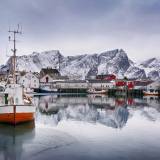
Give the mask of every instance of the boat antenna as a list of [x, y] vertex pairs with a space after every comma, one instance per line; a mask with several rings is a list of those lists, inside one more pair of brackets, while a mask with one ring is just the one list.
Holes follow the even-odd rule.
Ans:
[[8, 32], [12, 34], [13, 37], [9, 36], [9, 41], [12, 41], [13, 43], [13, 49], [10, 50], [13, 52], [13, 55], [11, 59], [11, 64], [12, 62], [13, 68], [12, 67], [13, 71], [12, 69], [13, 78], [13, 82], [15, 85], [16, 81], [16, 74], [15, 76], [16, 68], [16, 50], [17, 52], [16, 45], [16, 35], [18, 34], [22, 34], [22, 31], [19, 31], [19, 27], [20, 29], [19, 25], [18, 23], [17, 28], [18, 29], [11, 30], [10, 27]]
[[58, 53], [58, 68], [60, 74], [61, 68], [61, 56], [59, 50]]

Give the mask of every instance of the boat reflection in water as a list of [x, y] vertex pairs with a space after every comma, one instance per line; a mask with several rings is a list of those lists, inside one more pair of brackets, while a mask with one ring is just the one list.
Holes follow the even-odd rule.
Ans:
[[0, 159], [15, 160], [41, 160], [45, 159], [50, 160], [54, 159], [59, 160], [67, 160], [84, 159], [91, 160], [99, 159], [103, 160], [108, 159], [112, 159], [117, 160], [121, 159], [126, 160], [131, 159], [146, 159], [144, 160], [160, 159], [160, 143], [156, 140], [160, 139], [160, 99], [156, 97], [134, 98], [118, 97], [120, 98], [111, 98], [104, 95], [72, 96], [64, 96], [53, 95], [49, 96], [34, 97], [34, 105], [38, 106], [35, 117], [35, 129], [33, 124], [28, 124], [28, 123], [14, 127], [2, 124], [0, 126]]
[[29, 123], [25, 123], [22, 125], [17, 125], [16, 127], [9, 125], [4, 124], [0, 124], [0, 159], [9, 160], [17, 160], [21, 159], [21, 154], [23, 151], [23, 144], [27, 142], [31, 142], [35, 136], [35, 126], [34, 122], [27, 122]]

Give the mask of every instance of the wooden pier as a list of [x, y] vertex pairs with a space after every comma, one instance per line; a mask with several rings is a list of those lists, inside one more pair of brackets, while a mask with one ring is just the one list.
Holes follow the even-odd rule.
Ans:
[[108, 91], [108, 95], [115, 96], [129, 96], [133, 97], [131, 96], [138, 97], [142, 97], [143, 95], [143, 90], [134, 89], [130, 90], [123, 90], [113, 89], [109, 89]]

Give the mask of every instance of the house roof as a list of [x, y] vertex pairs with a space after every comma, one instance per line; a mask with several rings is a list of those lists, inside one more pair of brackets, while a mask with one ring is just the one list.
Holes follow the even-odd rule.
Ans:
[[152, 81], [135, 81], [135, 86], [146, 86], [154, 82]]
[[160, 80], [156, 80], [158, 81], [151, 81], [153, 82], [147, 85], [154, 84], [155, 84], [160, 87]]
[[91, 79], [87, 81], [90, 83], [111, 83], [111, 81], [107, 80], [101, 80], [95, 79]]
[[117, 79], [114, 81], [136, 81], [138, 79], [136, 78], [129, 78], [125, 79]]
[[56, 74], [54, 73], [59, 74], [59, 71], [57, 69], [49, 68], [42, 68], [40, 72], [41, 73], [50, 74], [51, 73]]
[[115, 76], [117, 75], [111, 74], [99, 74], [96, 76]]
[[61, 83], [86, 83], [86, 81], [84, 80], [68, 80], [64, 81], [59, 82]]
[[47, 74], [51, 76], [52, 77], [56, 75], [60, 75], [59, 71], [57, 69], [49, 68], [42, 68], [40, 72], [40, 77], [43, 77]]
[[[39, 79], [39, 73], [37, 72], [19, 72], [19, 74], [17, 78], [18, 78], [19, 81], [22, 77], [24, 77], [28, 74], [32, 74], [30, 75], [37, 77], [35, 78]], [[27, 78], [27, 77], [26, 76], [26, 78]]]
[[39, 80], [40, 74], [38, 72], [33, 72], [33, 73]]

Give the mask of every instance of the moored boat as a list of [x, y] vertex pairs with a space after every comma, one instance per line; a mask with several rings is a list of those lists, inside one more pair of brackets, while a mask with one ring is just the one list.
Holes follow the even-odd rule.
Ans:
[[160, 96], [160, 92], [156, 91], [151, 92], [149, 91], [143, 91], [144, 96]]
[[57, 93], [58, 91], [58, 89], [54, 88], [53, 89], [51, 85], [42, 85], [44, 86], [40, 86], [39, 92], [42, 93]]
[[88, 90], [87, 93], [92, 94], [106, 94], [107, 92], [107, 91], [103, 89], [99, 90], [97, 90], [93, 88], [92, 88]]

